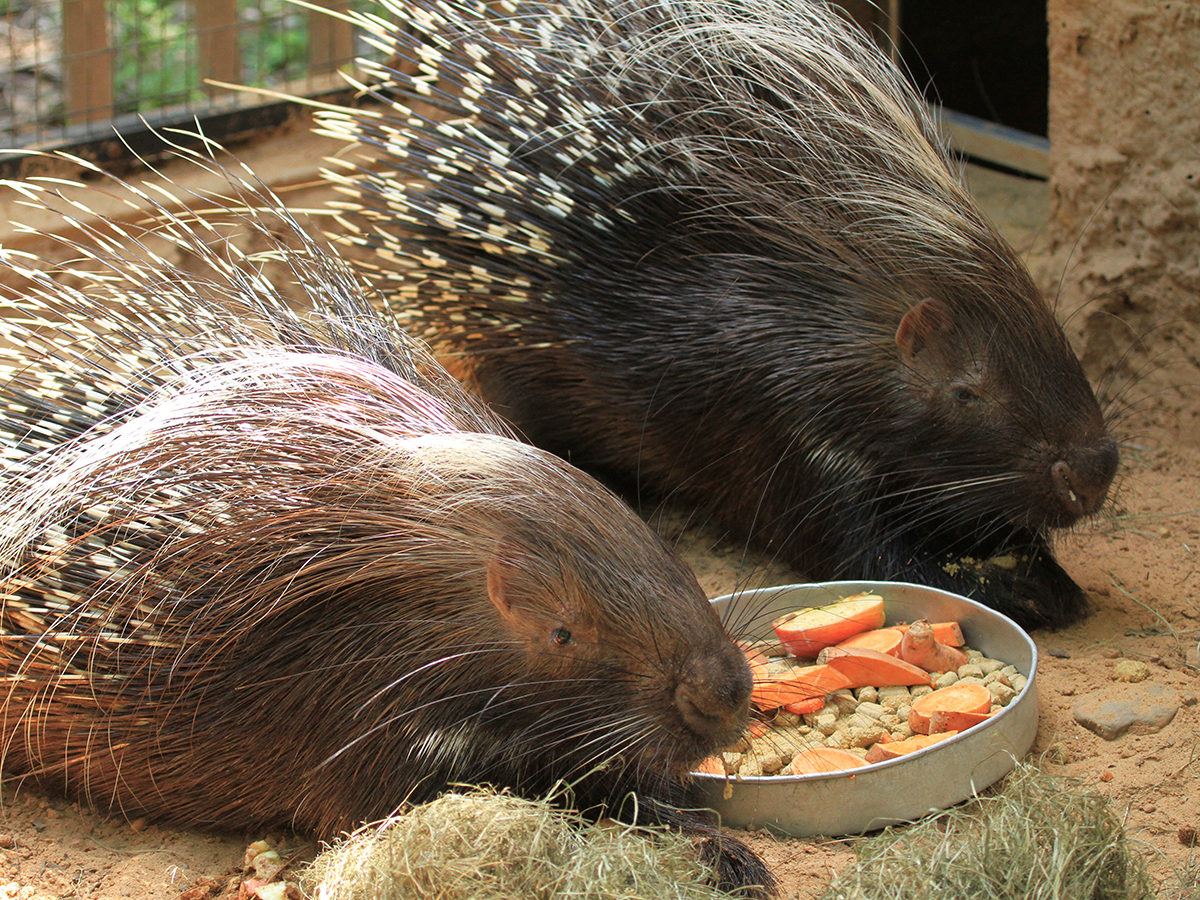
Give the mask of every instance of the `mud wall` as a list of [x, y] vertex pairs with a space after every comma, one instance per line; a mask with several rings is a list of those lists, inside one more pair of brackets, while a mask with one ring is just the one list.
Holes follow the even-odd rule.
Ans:
[[1050, 253], [1035, 269], [1051, 296], [1059, 295], [1060, 310], [1089, 372], [1123, 408], [1130, 405], [1189, 440], [1200, 439], [1200, 124], [1200, 3], [1195, 0], [1049, 0], [1051, 207], [1045, 243]]

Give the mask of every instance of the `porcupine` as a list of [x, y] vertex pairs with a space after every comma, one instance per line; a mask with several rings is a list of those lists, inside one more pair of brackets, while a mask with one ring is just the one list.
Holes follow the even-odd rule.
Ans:
[[385, 105], [322, 111], [320, 130], [363, 148], [341, 153], [329, 175], [351, 199], [338, 202], [346, 238], [378, 252], [363, 265], [412, 330], [429, 341], [445, 364], [534, 443], [653, 496], [682, 498], [814, 578], [900, 578], [945, 587], [976, 598], [1030, 627], [1063, 625], [1086, 612], [1087, 597], [1052, 556], [1050, 537], [1102, 509], [1119, 455], [1095, 395], [1055, 316], [1018, 257], [977, 209], [926, 108], [896, 67], [858, 31], [821, 3], [781, 0], [750, 3], [709, 0], [574, 0], [497, 4], [376, 0], [393, 18], [354, 16], [391, 60], [365, 64], [364, 90]]
[[[204, 196], [205, 214], [175, 213], [130, 185], [132, 203], [149, 206], [149, 224], [88, 223], [48, 185], [10, 185], [84, 229], [82, 239], [64, 241], [92, 266], [45, 270], [15, 251], [0, 251], [0, 265], [29, 283], [2, 295], [14, 312], [2, 328], [15, 349], [2, 386], [4, 474], [0, 492], [0, 681], [3, 767], [102, 808], [186, 824], [227, 828], [288, 826], [324, 837], [435, 795], [449, 783], [487, 783], [539, 797], [567, 785], [579, 807], [694, 832], [724, 887], [770, 892], [772, 876], [749, 849], [690, 811], [686, 768], [740, 734], [748, 713], [750, 671], [684, 563], [617, 497], [555, 456], [509, 437], [502, 423], [372, 310], [351, 273], [248, 176], [230, 173], [231, 196]], [[296, 313], [260, 269], [267, 259], [283, 262], [320, 318]], [[231, 226], [269, 249], [250, 256], [223, 237]], [[155, 240], [204, 264], [182, 270], [153, 249]]]

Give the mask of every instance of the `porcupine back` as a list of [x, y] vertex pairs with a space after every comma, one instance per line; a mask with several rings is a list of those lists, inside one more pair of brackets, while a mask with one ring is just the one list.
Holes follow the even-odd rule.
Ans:
[[[149, 225], [89, 224], [72, 246], [92, 267], [46, 272], [10, 250], [0, 260], [31, 283], [5, 295], [14, 312], [3, 328], [18, 350], [0, 392], [7, 409], [4, 481], [0, 489], [2, 752], [5, 771], [51, 785], [98, 807], [195, 825], [238, 827], [288, 825], [326, 837], [460, 782], [485, 782], [541, 796], [565, 780], [581, 805], [620, 808], [627, 791], [638, 793], [638, 816], [699, 829], [728, 886], [770, 883], [770, 876], [748, 850], [681, 810], [685, 768], [742, 732], [748, 708], [749, 672], [688, 570], [620, 500], [554, 456], [504, 436], [504, 427], [417, 348], [373, 315], [353, 277], [248, 176], [231, 174], [232, 197], [205, 197], [204, 216], [172, 212], [130, 187], [151, 208]], [[266, 259], [286, 265], [320, 316], [294, 313], [261, 269]], [[161, 238], [208, 264], [186, 272], [147, 248]], [[224, 234], [231, 223], [267, 242], [268, 252], [247, 257]], [[15, 184], [39, 207], [72, 209], [47, 186]]]
[[350, 198], [339, 202], [347, 238], [378, 252], [365, 266], [412, 330], [426, 338], [449, 367], [533, 442], [656, 493], [693, 501], [814, 577], [901, 577], [960, 590], [1031, 625], [1065, 623], [1085, 611], [1086, 598], [1049, 552], [1049, 535], [1101, 509], [1117, 464], [1117, 451], [1090, 386], [1057, 321], [1018, 258], [975, 207], [920, 100], [894, 66], [838, 15], [819, 3], [721, 3], [702, 0], [501, 4], [378, 1], [396, 20], [358, 17], [393, 62], [366, 65], [368, 87], [384, 106], [322, 112], [323, 132], [361, 145], [363, 154], [340, 154], [330, 175]]

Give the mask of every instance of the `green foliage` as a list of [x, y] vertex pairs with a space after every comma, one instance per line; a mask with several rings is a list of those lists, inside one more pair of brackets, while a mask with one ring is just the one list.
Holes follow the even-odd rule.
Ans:
[[[202, 80], [196, 31], [190, 3], [185, 0], [109, 0], [109, 12], [115, 56], [115, 89], [117, 113], [141, 112], [203, 100], [207, 96]], [[308, 36], [306, 14], [282, 0], [244, 0], [239, 5], [239, 50], [242, 62], [242, 81], [247, 84], [260, 84], [301, 75], [307, 62]]]

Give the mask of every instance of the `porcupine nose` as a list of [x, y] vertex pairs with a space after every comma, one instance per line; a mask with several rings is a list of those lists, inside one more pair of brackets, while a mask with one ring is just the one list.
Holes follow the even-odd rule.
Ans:
[[1107, 438], [1091, 447], [1073, 449], [1051, 465], [1051, 478], [1054, 490], [1064, 510], [1072, 520], [1096, 513], [1103, 503], [1116, 472], [1119, 459], [1115, 441]]
[[710, 750], [729, 744], [742, 734], [748, 719], [752, 680], [748, 665], [741, 653], [731, 646], [727, 651], [694, 660], [676, 686], [674, 698], [676, 707], [687, 726], [701, 743], [710, 745]]

